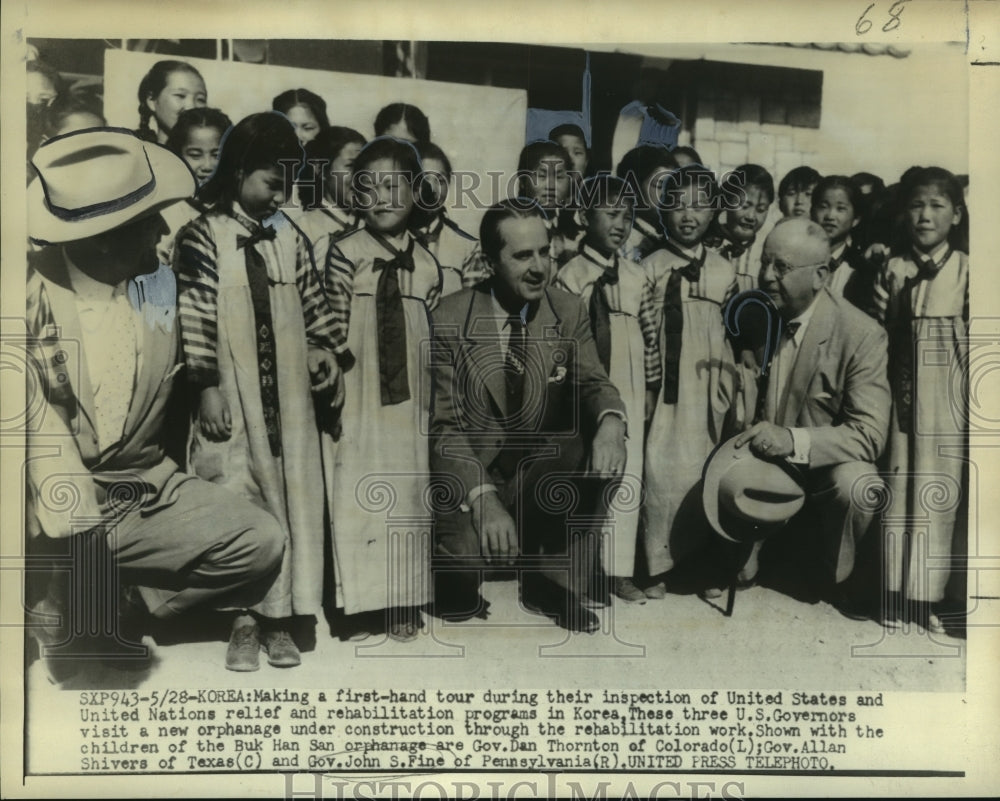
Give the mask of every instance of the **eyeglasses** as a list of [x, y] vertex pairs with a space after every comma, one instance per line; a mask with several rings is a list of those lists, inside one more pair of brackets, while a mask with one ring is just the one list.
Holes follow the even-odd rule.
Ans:
[[761, 269], [761, 273], [766, 272], [769, 268], [773, 269], [777, 277], [781, 279], [785, 277], [790, 273], [797, 270], [808, 268], [814, 268], [822, 266], [829, 266], [827, 261], [804, 265], [789, 265], [779, 260], [770, 263], [762, 262]]

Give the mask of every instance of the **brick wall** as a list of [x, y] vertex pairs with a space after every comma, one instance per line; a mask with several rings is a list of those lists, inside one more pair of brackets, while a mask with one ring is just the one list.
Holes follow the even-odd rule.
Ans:
[[679, 143], [696, 148], [705, 164], [715, 170], [720, 177], [737, 166], [746, 163], [758, 163], [772, 173], [776, 185], [791, 168], [814, 162], [818, 154], [821, 105], [821, 85], [803, 85], [801, 81], [786, 82], [769, 70], [767, 75], [751, 75], [753, 68], [746, 68], [747, 87], [737, 91], [719, 86], [715, 81], [700, 81], [694, 101], [694, 120], [686, 120]]

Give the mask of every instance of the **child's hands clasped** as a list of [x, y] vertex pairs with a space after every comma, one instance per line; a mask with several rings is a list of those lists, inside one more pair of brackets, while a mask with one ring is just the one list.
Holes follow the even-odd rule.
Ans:
[[228, 440], [232, 432], [232, 422], [230, 410], [227, 402], [218, 387], [206, 387], [201, 393], [199, 416], [202, 433], [212, 441], [223, 441]]
[[312, 347], [308, 349], [307, 362], [312, 384], [312, 392], [317, 393], [332, 390], [333, 394], [331, 405], [336, 408], [342, 405], [344, 398], [344, 389], [342, 372], [333, 354], [321, 348]]

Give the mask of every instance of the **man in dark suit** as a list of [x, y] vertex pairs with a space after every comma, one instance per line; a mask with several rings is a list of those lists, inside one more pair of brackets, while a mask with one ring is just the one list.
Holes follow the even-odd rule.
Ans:
[[[887, 376], [887, 338], [883, 329], [849, 302], [826, 289], [830, 257], [829, 240], [820, 226], [799, 217], [780, 221], [765, 240], [758, 286], [769, 295], [781, 318], [784, 335], [772, 361], [766, 383], [748, 381], [747, 418], [755, 422], [736, 439], [737, 447], [747, 446], [760, 457], [786, 460], [801, 471], [808, 499], [803, 513], [819, 523], [817, 527], [805, 528], [793, 520], [789, 528], [814, 538], [823, 568], [827, 597], [844, 610], [856, 600], [845, 596], [841, 585], [853, 572], [857, 545], [873, 519], [873, 504], [864, 502], [880, 483], [874, 465], [885, 444], [889, 421], [890, 395]], [[757, 571], [757, 547], [740, 574], [743, 580], [751, 580]]]
[[[285, 538], [275, 518], [234, 494], [181, 472], [165, 451], [171, 433], [165, 425], [175, 377], [181, 368], [174, 273], [156, 260], [155, 245], [165, 228], [159, 209], [194, 193], [195, 181], [186, 165], [167, 149], [146, 143], [121, 129], [98, 129], [58, 137], [40, 148], [33, 160], [39, 176], [28, 192], [29, 234], [35, 244], [46, 246], [32, 257], [27, 280], [27, 323], [33, 375], [29, 383], [26, 478], [28, 531], [34, 549], [51, 553], [83, 540], [107, 552], [127, 584], [141, 584], [141, 600], [156, 619], [170, 619], [201, 604], [249, 607], [262, 597], [279, 566]], [[50, 646], [66, 639], [69, 595], [62, 582], [54, 581], [33, 609], [42, 643]], [[232, 640], [226, 666], [252, 670], [260, 645], [241, 636]], [[75, 576], [76, 583], [94, 595], [89, 576]], [[119, 599], [83, 597], [83, 603], [113, 604]]]
[[[483, 252], [495, 272], [486, 282], [444, 298], [434, 315], [432, 364], [434, 368], [431, 467], [438, 478], [455, 484], [461, 508], [439, 509], [435, 525], [435, 606], [440, 613], [462, 617], [474, 614], [482, 601], [478, 593], [481, 570], [490, 565], [521, 564], [523, 605], [553, 618], [571, 630], [596, 631], [599, 620], [583, 604], [605, 595], [593, 578], [600, 574], [597, 538], [573, 539], [567, 530], [567, 512], [598, 519], [602, 494], [611, 478], [622, 475], [625, 465], [626, 422], [623, 403], [600, 364], [585, 307], [576, 296], [547, 287], [552, 271], [544, 212], [530, 201], [508, 200], [486, 211], [479, 231]], [[559, 492], [573, 494], [577, 508], [566, 510]]]

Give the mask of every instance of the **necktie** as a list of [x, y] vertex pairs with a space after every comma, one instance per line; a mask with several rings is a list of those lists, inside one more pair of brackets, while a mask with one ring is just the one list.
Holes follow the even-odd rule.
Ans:
[[949, 246], [943, 258], [936, 262], [914, 253], [914, 260], [918, 268], [915, 275], [905, 279], [900, 295], [898, 318], [892, 332], [892, 345], [890, 351], [890, 364], [895, 366], [895, 378], [893, 382], [894, 398], [900, 430], [904, 433], [914, 434], [912, 413], [914, 381], [914, 359], [915, 341], [913, 329], [914, 314], [913, 309], [914, 294], [921, 281], [933, 279], [952, 255], [952, 250]]
[[743, 255], [754, 243], [754, 238], [743, 243], [732, 241], [727, 241], [720, 250], [720, 254], [728, 260], [737, 259]]
[[96, 424], [101, 445], [104, 450], [116, 443], [122, 438], [126, 419], [133, 395], [136, 367], [136, 330], [133, 310], [126, 294], [116, 291], [106, 313], [111, 317], [107, 345], [109, 351], [105, 374], [100, 379], [99, 400], [95, 405]]
[[501, 422], [508, 433], [508, 439], [500, 450], [495, 461], [495, 466], [505, 478], [511, 478], [515, 476], [521, 460], [529, 450], [523, 442], [519, 443], [510, 441], [510, 436], [527, 430], [524, 408], [524, 396], [526, 373], [526, 329], [520, 315], [514, 314], [507, 319], [508, 334], [507, 345], [503, 366], [505, 383], [507, 415]]
[[[781, 392], [783, 388], [777, 384], [779, 370], [785, 369], [780, 364], [776, 365], [772, 363], [771, 367], [776, 369], [769, 369], [766, 373], [762, 371], [757, 380], [758, 394], [753, 423], [759, 422], [766, 419], [767, 397], [772, 385], [770, 376], [775, 376], [774, 381], [777, 382], [773, 385], [776, 393]], [[782, 323], [781, 338], [777, 354], [780, 361], [784, 343], [794, 339], [795, 335], [801, 326], [801, 322]], [[787, 369], [782, 375], [787, 375]], [[788, 357], [787, 350], [784, 356]], [[776, 403], [780, 400], [776, 398]]]
[[241, 224], [252, 229], [251, 236], [237, 236], [237, 248], [244, 251], [245, 266], [252, 302], [259, 369], [259, 383], [264, 421], [270, 449], [274, 456], [281, 455], [280, 420], [280, 404], [278, 390], [276, 348], [269, 292], [270, 282], [266, 262], [255, 246], [257, 242], [275, 240], [276, 229], [258, 226], [249, 221], [240, 220]]
[[699, 258], [693, 259], [682, 251], [672, 242], [668, 240], [666, 244], [667, 249], [684, 259], [687, 263], [682, 267], [673, 269], [668, 280], [665, 292], [663, 315], [664, 346], [663, 361], [663, 385], [662, 398], [664, 404], [676, 404], [678, 399], [680, 354], [682, 345], [683, 317], [682, 283], [684, 279], [695, 284], [699, 281], [705, 258], [705, 249]]
[[507, 420], [511, 426], [516, 427], [520, 421], [523, 404], [526, 358], [526, 345], [525, 340], [526, 330], [519, 314], [509, 316], [507, 325], [509, 329], [507, 348], [504, 363], [504, 370], [507, 406]]
[[439, 216], [435, 221], [430, 224], [427, 228], [420, 231], [417, 234], [419, 240], [422, 245], [430, 249], [432, 244], [436, 243], [439, 239], [445, 224], [445, 220], [443, 216]]
[[376, 307], [378, 334], [378, 350], [381, 402], [383, 406], [401, 403], [411, 398], [408, 378], [407, 359], [408, 355], [405, 314], [399, 285], [398, 270], [402, 269], [412, 273], [415, 267], [413, 258], [414, 240], [410, 240], [407, 250], [398, 251], [376, 232], [368, 231], [372, 237], [394, 255], [391, 259], [378, 258], [374, 260], [373, 270], [380, 273], [376, 290]]
[[610, 317], [611, 309], [604, 287], [617, 285], [619, 281], [618, 260], [615, 255], [612, 266], [606, 267], [604, 271], [594, 282], [589, 304], [589, 314], [596, 347], [600, 361], [606, 372], [609, 370], [611, 355], [611, 336]]

